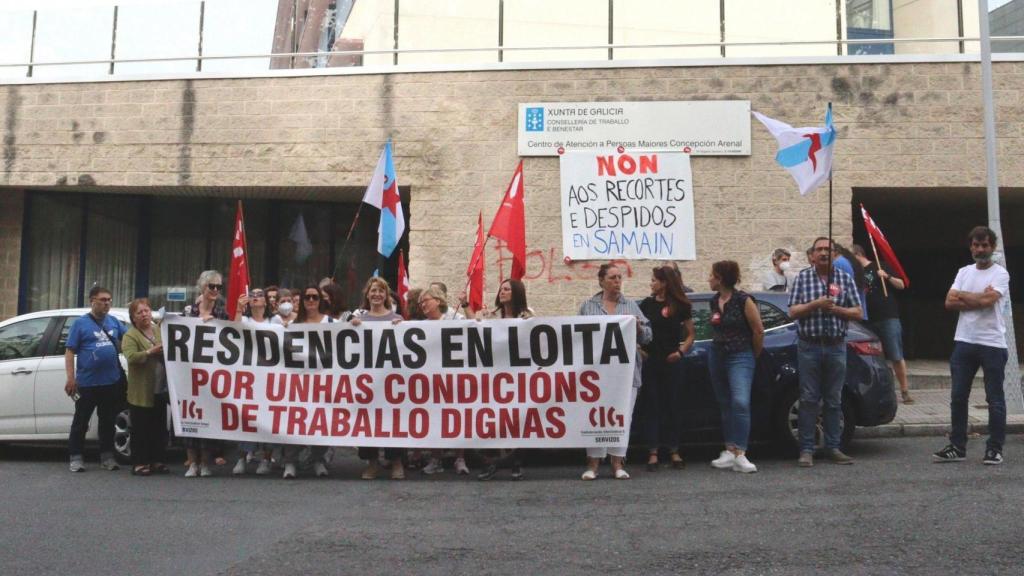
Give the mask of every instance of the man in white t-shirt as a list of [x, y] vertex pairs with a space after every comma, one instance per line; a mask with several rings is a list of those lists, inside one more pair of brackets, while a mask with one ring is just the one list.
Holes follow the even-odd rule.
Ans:
[[1009, 299], [1009, 275], [1005, 268], [993, 262], [992, 256], [997, 244], [996, 234], [988, 227], [978, 226], [969, 233], [970, 248], [975, 264], [960, 269], [945, 301], [946, 309], [959, 311], [959, 318], [954, 339], [954, 347], [950, 362], [952, 382], [951, 399], [951, 425], [950, 444], [932, 456], [936, 462], [950, 462], [963, 461], [966, 456], [968, 401], [974, 377], [979, 367], [983, 370], [986, 397], [989, 413], [989, 433], [983, 463], [987, 465], [1001, 465], [1006, 423], [1006, 406], [1003, 386], [1005, 365], [1008, 357], [1004, 320], [1004, 308]]

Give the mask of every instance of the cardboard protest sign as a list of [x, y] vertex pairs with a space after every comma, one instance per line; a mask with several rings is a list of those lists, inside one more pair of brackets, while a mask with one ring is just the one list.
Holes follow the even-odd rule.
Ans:
[[693, 190], [689, 155], [681, 152], [653, 152], [619, 153], [581, 151], [564, 153], [561, 157], [561, 195], [564, 255], [572, 260], [647, 259], [692, 260], [696, 258], [694, 220]]
[[473, 447], [481, 448], [622, 446], [628, 444], [631, 390], [636, 352], [636, 319], [631, 316], [573, 317], [522, 320], [405, 322], [397, 325], [374, 323], [294, 324], [288, 328], [171, 316], [163, 322], [162, 331], [175, 430], [179, 436], [273, 443], [424, 448]]

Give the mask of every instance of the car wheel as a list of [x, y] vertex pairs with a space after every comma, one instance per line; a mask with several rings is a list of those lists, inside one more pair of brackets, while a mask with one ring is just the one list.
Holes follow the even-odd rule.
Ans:
[[125, 408], [116, 415], [115, 422], [114, 442], [115, 458], [124, 465], [130, 463], [131, 457], [131, 445], [130, 441], [131, 429], [131, 423], [130, 414], [128, 408]]
[[[798, 386], [794, 385], [787, 390], [775, 412], [773, 420], [777, 429], [777, 438], [778, 446], [789, 454], [796, 454], [799, 450], [799, 415], [800, 403]], [[841, 448], [845, 450], [854, 436], [855, 424], [855, 415], [852, 402], [844, 396], [842, 406], [841, 436], [840, 441]], [[824, 448], [824, 435], [822, 415], [820, 411], [815, 424], [815, 451]], [[851, 425], [847, 426], [848, 421]]]

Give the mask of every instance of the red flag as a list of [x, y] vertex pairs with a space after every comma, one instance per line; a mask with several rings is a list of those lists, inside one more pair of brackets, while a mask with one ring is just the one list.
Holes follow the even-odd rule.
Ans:
[[525, 210], [523, 197], [524, 191], [522, 170], [524, 165], [520, 160], [500, 207], [495, 215], [488, 235], [505, 241], [513, 256], [511, 279], [520, 280], [525, 274], [526, 245], [525, 236]]
[[476, 312], [483, 308], [483, 296], [485, 279], [484, 275], [485, 269], [484, 247], [485, 239], [482, 222], [482, 210], [478, 218], [478, 226], [476, 242], [474, 248], [467, 271], [467, 276], [469, 280], [469, 292], [468, 297], [470, 309], [474, 312]]
[[230, 271], [228, 281], [228, 288], [226, 305], [231, 319], [236, 320], [237, 304], [240, 296], [249, 292], [250, 278], [247, 262], [247, 250], [242, 203], [239, 199], [237, 209], [231, 257]]
[[404, 259], [404, 251], [399, 250], [398, 269], [397, 292], [401, 313], [404, 318], [408, 319], [408, 294], [410, 287], [408, 275]]
[[909, 288], [910, 283], [909, 278], [902, 267], [893, 250], [882, 232], [877, 226], [861, 203], [861, 211], [866, 230], [873, 240], [879, 256], [894, 272], [897, 276], [903, 280], [905, 287]]

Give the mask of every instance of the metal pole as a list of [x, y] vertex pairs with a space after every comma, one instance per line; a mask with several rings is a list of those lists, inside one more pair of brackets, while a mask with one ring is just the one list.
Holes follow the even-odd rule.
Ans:
[[196, 72], [202, 72], [203, 41], [205, 10], [205, 0], [200, 3], [199, 31], [198, 48], [198, 55], [196, 67]]
[[[978, 0], [980, 34], [982, 94], [986, 157], [988, 225], [1003, 243], [1003, 251], [995, 253], [997, 262], [1005, 267], [1005, 241], [1001, 228], [997, 157], [996, 150], [995, 114], [993, 100], [991, 48], [987, 0]], [[1007, 412], [1017, 414], [1024, 413], [1024, 397], [1021, 393], [1020, 373], [1017, 353], [1010, 296], [1008, 293], [1005, 297], [1005, 308], [1006, 340], [1008, 351], [1008, 358], [1005, 371], [1004, 388], [1007, 406]]]
[[32, 32], [30, 48], [30, 54], [29, 59], [30, 63], [28, 67], [27, 74], [28, 77], [32, 77], [33, 73], [33, 69], [32, 62], [34, 62], [34, 57], [37, 23], [38, 11], [34, 9], [33, 13]]
[[115, 5], [113, 12], [112, 40], [111, 43], [111, 61], [109, 67], [109, 74], [114, 75], [114, 70], [116, 58], [116, 41], [118, 17], [118, 6]]

